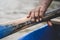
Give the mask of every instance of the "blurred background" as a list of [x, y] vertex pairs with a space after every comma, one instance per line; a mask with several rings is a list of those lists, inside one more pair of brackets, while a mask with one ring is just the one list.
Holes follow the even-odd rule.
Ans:
[[[40, 4], [40, 0], [0, 0], [0, 22], [4, 22], [13, 20], [18, 19], [19, 19], [26, 16], [27, 14], [28, 16], [28, 12], [36, 7]], [[57, 1], [53, 1], [50, 7], [49, 6], [49, 10], [54, 9], [60, 7], [60, 3], [59, 0]]]

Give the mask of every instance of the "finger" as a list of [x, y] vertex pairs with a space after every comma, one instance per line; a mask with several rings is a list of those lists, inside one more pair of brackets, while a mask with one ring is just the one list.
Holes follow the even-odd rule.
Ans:
[[52, 26], [52, 22], [50, 20], [46, 22], [49, 24], [47, 25]]
[[30, 18], [32, 12], [30, 11], [27, 17], [28, 18]]
[[39, 20], [39, 10], [38, 7], [35, 11], [35, 19], [37, 23]]
[[31, 21], [35, 21], [35, 14], [34, 10], [32, 10], [31, 15]]
[[43, 12], [40, 11], [39, 15], [40, 19], [40, 22], [42, 20], [43, 16]]
[[40, 9], [40, 16], [43, 17], [44, 15], [44, 11]]
[[40, 8], [40, 14], [39, 12], [40, 22], [44, 16], [44, 10]]

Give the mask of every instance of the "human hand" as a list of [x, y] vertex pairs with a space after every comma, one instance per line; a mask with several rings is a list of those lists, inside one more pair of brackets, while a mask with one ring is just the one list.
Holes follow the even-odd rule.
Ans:
[[[28, 14], [27, 18], [31, 18], [31, 21], [36, 22], [37, 22], [41, 21], [44, 16], [45, 13], [47, 9], [48, 8], [41, 6], [38, 7], [29, 12], [29, 16]], [[50, 20], [46, 22], [49, 24], [47, 25], [52, 26], [52, 24]]]

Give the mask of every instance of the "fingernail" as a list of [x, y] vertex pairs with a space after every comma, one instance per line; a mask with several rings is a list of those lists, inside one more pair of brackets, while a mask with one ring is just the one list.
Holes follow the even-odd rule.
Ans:
[[34, 19], [31, 19], [31, 21], [34, 21]]
[[40, 18], [40, 21], [42, 21], [42, 18]]
[[36, 21], [37, 22], [39, 22], [38, 18]]

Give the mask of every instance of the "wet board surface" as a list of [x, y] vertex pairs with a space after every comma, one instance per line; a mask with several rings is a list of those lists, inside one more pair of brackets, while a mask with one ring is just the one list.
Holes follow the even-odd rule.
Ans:
[[[16, 22], [16, 26], [17, 25], [19, 21], [17, 19], [14, 24], [14, 22], [13, 21], [14, 25]], [[23, 23], [25, 20], [21, 20]], [[27, 17], [26, 19], [25, 17], [26, 20], [27, 21], [28, 21]], [[56, 21], [56, 18], [55, 19]], [[54, 20], [53, 19], [53, 21], [54, 21]], [[59, 21], [58, 20], [58, 22], [59, 22]], [[21, 22], [20, 21], [20, 23], [21, 23]], [[18, 27], [19, 27], [19, 26], [18, 25]]]
[[[7, 31], [6, 34], [4, 29], [4, 32], [0, 32], [5, 34], [3, 35], [2, 36], [6, 35]], [[20, 21], [14, 23], [13, 21], [14, 24], [19, 22]], [[13, 26], [13, 29], [14, 29], [15, 26]], [[21, 26], [16, 26], [16, 27], [20, 27]], [[34, 21], [33, 24], [34, 26]], [[25, 27], [25, 22], [24, 25]], [[27, 24], [26, 26], [28, 27]], [[21, 25], [23, 25], [22, 23]], [[6, 29], [8, 30], [8, 28]], [[26, 19], [27, 21], [27, 18]], [[22, 21], [23, 23], [23, 20]], [[24, 21], [25, 21], [25, 20], [24, 19]], [[36, 22], [36, 24], [37, 24], [37, 23]], [[24, 28], [24, 27], [23, 26], [23, 28]], [[8, 32], [8, 33], [9, 33], [10, 32]], [[12, 30], [12, 31], [13, 31], [13, 30]]]
[[[41, 24], [38, 24], [32, 27], [25, 29], [21, 31], [19, 31], [10, 35], [6, 37], [1, 39], [2, 40], [12, 40], [10, 39], [16, 40], [26, 34], [32, 31], [33, 30], [37, 29], [38, 28], [43, 25], [45, 24], [43, 23], [39, 23]], [[56, 22], [56, 21], [60, 23], [60, 17], [56, 18], [51, 20], [55, 22]], [[37, 28], [36, 29], [36, 27], [37, 27]], [[28, 30], [28, 31], [27, 32], [27, 30]]]
[[[30, 32], [39, 28], [41, 28], [39, 27], [46, 24], [41, 23], [39, 24], [38, 24], [29, 28], [25, 29], [21, 31], [19, 31], [6, 37], [1, 39], [2, 40], [12, 40], [10, 39], [15, 40], [16, 40]], [[37, 28], [36, 29], [36, 27], [37, 27]], [[27, 32], [27, 30], [28, 30], [28, 31]]]
[[53, 19], [52, 20], [52, 21], [60, 23], [60, 17], [58, 17]]

